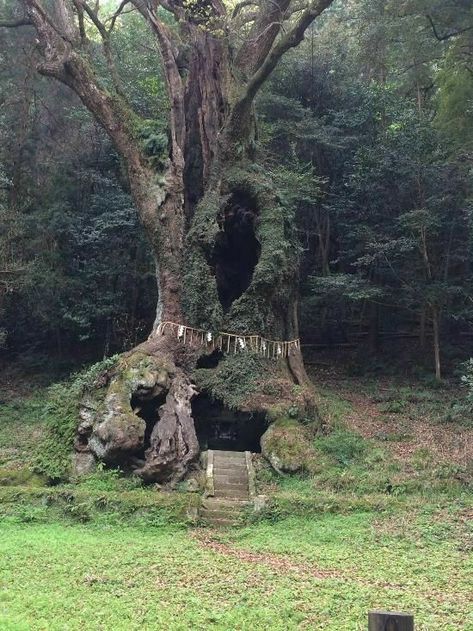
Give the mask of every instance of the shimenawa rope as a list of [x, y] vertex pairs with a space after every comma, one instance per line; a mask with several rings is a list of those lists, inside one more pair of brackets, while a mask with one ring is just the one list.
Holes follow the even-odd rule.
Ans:
[[276, 359], [287, 358], [292, 352], [300, 350], [300, 339], [285, 341], [270, 340], [258, 335], [240, 335], [231, 333], [221, 332], [215, 335], [212, 332], [168, 321], [159, 324], [157, 331], [157, 335], [163, 335], [168, 332], [174, 335], [183, 343], [187, 343], [191, 344], [196, 343], [207, 346], [213, 350], [218, 349], [228, 354], [234, 354], [250, 350], [259, 354], [267, 358]]

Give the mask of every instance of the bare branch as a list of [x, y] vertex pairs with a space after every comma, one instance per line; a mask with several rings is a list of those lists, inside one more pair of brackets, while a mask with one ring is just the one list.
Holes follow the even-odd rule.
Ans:
[[109, 17], [106, 21], [111, 21], [108, 31], [111, 32], [114, 28], [116, 21], [118, 18], [123, 12], [126, 6], [129, 4], [130, 0], [122, 0], [122, 1], [117, 9], [113, 15]]
[[0, 270], [0, 275], [14, 275], [25, 271], [28, 269], [25, 267], [22, 268], [18, 267], [11, 267], [13, 268], [1, 269]]

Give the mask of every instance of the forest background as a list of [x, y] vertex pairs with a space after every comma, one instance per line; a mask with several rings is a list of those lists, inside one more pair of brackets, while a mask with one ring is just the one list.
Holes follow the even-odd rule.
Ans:
[[[473, 307], [472, 246], [473, 16], [468, 0], [427, 1], [351, 0], [342, 6], [336, 4], [311, 26], [302, 45], [285, 56], [258, 100], [259, 139], [267, 167], [296, 209], [301, 261], [300, 304], [301, 337], [307, 352], [342, 351], [357, 370], [378, 357], [384, 369], [399, 364], [440, 377], [458, 370], [471, 354]], [[152, 326], [156, 296], [155, 270], [134, 209], [123, 168], [106, 135], [70, 90], [37, 74], [34, 67], [34, 45], [27, 28], [3, 29], [0, 44], [0, 352], [4, 358], [68, 368], [121, 352], [146, 338]], [[166, 138], [166, 121], [153, 118], [166, 91], [155, 65], [156, 47], [142, 20], [132, 13], [124, 17], [112, 40], [123, 82], [134, 106], [151, 124], [141, 132], [150, 157], [159, 151]]]

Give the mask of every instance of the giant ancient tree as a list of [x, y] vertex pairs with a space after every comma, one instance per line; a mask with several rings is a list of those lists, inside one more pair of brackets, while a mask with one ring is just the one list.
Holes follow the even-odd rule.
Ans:
[[[170, 482], [180, 479], [198, 456], [199, 448], [193, 420], [192, 400], [203, 388], [193, 374], [197, 365], [211, 371], [236, 357], [245, 371], [242, 359], [274, 355], [259, 362], [259, 397], [241, 403], [241, 409], [265, 411], [294, 406], [294, 397], [299, 397], [300, 415], [308, 415], [312, 397], [304, 390], [305, 372], [298, 345], [281, 343], [297, 339], [297, 302], [298, 250], [290, 211], [259, 160], [255, 98], [283, 55], [301, 42], [308, 27], [334, 0], [244, 0], [232, 6], [219, 0], [123, 0], [112, 13], [103, 11], [98, 3], [81, 0], [24, 0], [0, 22], [0, 26], [28, 28], [37, 42], [37, 71], [70, 87], [108, 133], [125, 166], [132, 196], [155, 255], [159, 296], [155, 328], [146, 342], [124, 355], [84, 398], [76, 445], [78, 452], [111, 463], [127, 463], [146, 479]], [[161, 57], [155, 61], [166, 79], [168, 110], [167, 140], [153, 154], [143, 140], [143, 122], [130, 106], [114, 59], [111, 37], [129, 11], [138, 12], [154, 34]], [[99, 40], [108, 73], [107, 90], [93, 67]], [[281, 341], [270, 350], [262, 338]], [[236, 337], [219, 337], [220, 332], [232, 332]]]

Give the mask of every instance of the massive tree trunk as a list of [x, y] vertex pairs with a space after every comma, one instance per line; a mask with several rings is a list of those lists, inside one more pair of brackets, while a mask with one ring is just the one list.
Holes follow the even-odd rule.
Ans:
[[[136, 207], [155, 254], [159, 295], [156, 322], [148, 340], [121, 357], [114, 368], [104, 374], [83, 401], [75, 449], [82, 458], [130, 467], [145, 479], [172, 483], [182, 478], [200, 453], [193, 419], [192, 400], [201, 390], [248, 411], [283, 415], [290, 409], [304, 418], [315, 412], [298, 343], [285, 344], [298, 339], [297, 312], [298, 253], [291, 209], [284, 205], [257, 152], [254, 98], [286, 50], [300, 43], [307, 26], [330, 4], [332, 0], [314, 0], [291, 21], [290, 0], [263, 1], [251, 23], [237, 54], [232, 50], [229, 19], [221, 0], [204, 0], [191, 5], [177, 2], [162, 2], [179, 24], [179, 36], [160, 19], [156, 3], [132, 2], [157, 37], [169, 99], [169, 156], [158, 168], [143, 150], [136, 130], [137, 120], [123, 98], [108, 44], [114, 22], [100, 22], [98, 11], [81, 0], [55, 0], [53, 15], [48, 14], [38, 0], [23, 0], [27, 21], [35, 27], [43, 54], [38, 66], [41, 73], [56, 78], [71, 87], [108, 132], [125, 164]], [[104, 54], [117, 93], [105, 91], [87, 64], [84, 17], [93, 23], [103, 40]], [[244, 357], [255, 374], [255, 384], [236, 398], [238, 383], [227, 376], [233, 370], [245, 370]], [[196, 369], [203, 356], [212, 354], [214, 372], [225, 365], [223, 384], [213, 388], [208, 367]], [[235, 19], [250, 6], [243, 2], [234, 12]], [[286, 20], [288, 27], [281, 36], [281, 24]], [[221, 332], [232, 333], [234, 337], [218, 337]], [[271, 353], [268, 340], [276, 340]]]

